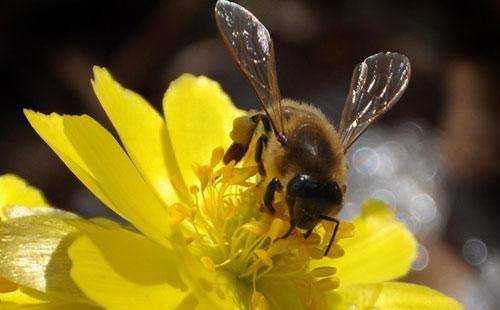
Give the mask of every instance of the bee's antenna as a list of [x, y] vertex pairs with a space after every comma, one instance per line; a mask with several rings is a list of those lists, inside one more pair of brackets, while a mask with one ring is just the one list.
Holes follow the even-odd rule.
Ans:
[[289, 230], [285, 233], [286, 234], [282, 236], [281, 239], [285, 239], [290, 236], [295, 229], [296, 226], [294, 222], [292, 222], [291, 221], [290, 226]]
[[276, 135], [277, 138], [280, 143], [283, 147], [286, 147], [288, 141], [286, 137], [283, 133], [278, 133], [280, 132], [275, 131]]
[[330, 221], [335, 223], [335, 228], [334, 228], [332, 236], [328, 244], [324, 253], [324, 256], [327, 256], [332, 246], [339, 228], [340, 223], [337, 219], [329, 217], [330, 216], [320, 215], [320, 218], [324, 220]]

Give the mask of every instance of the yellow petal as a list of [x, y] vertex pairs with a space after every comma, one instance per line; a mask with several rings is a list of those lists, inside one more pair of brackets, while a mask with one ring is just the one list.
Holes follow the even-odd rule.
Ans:
[[4, 220], [6, 217], [4, 213], [6, 207], [19, 206], [31, 207], [40, 206], [46, 206], [48, 205], [42, 193], [37, 189], [30, 186], [26, 181], [15, 175], [8, 174], [0, 176], [0, 220]]
[[407, 283], [388, 282], [384, 283], [346, 286], [336, 291], [330, 295], [331, 305], [336, 309], [345, 309], [368, 310], [376, 309], [385, 310], [432, 310], [436, 309], [443, 310], [456, 310], [463, 309], [462, 305], [455, 300], [427, 287]]
[[175, 254], [150, 241], [141, 235], [122, 229], [107, 229], [87, 224], [79, 228], [86, 232], [70, 246], [69, 255], [73, 264], [71, 271], [71, 276], [88, 297], [107, 309], [173, 309], [182, 303], [188, 292], [179, 274], [179, 261]]
[[14, 206], [4, 208], [4, 213], [7, 219], [11, 219], [16, 218], [28, 216], [39, 215], [49, 215], [57, 217], [68, 218], [73, 218], [75, 219], [79, 217], [76, 214], [63, 210], [50, 207], [36, 207]]
[[25, 109], [24, 113], [33, 128], [67, 166], [80, 180], [90, 191], [106, 205], [110, 208], [119, 213], [117, 209], [111, 202], [90, 170], [80, 157], [77, 151], [65, 135], [64, 131], [63, 116], [53, 113], [49, 115], [45, 115], [41, 113]]
[[176, 196], [168, 177], [167, 161], [172, 159], [166, 154], [167, 149], [164, 145], [167, 139], [167, 134], [164, 120], [157, 112], [144, 98], [130, 90], [123, 88], [119, 83], [115, 81], [106, 69], [94, 66], [94, 79], [92, 83], [94, 91], [105, 111], [116, 129], [125, 148], [144, 179], [151, 185], [167, 204], [175, 202]]
[[[76, 221], [70, 222], [82, 233], [82, 237], [72, 244], [69, 250], [69, 254], [73, 264], [71, 276], [88, 297], [107, 309], [192, 309], [193, 304], [198, 304], [198, 309], [233, 309], [235, 304], [235, 291], [234, 282], [221, 274], [207, 271], [199, 259], [189, 253], [185, 247], [173, 251], [161, 246], [134, 232], [111, 225], [97, 226], [90, 222]], [[211, 289], [207, 290], [208, 285]]]
[[8, 293], [4, 293], [0, 294], [0, 304], [5, 304], [26, 305], [32, 305], [46, 303], [48, 300], [45, 298], [38, 298], [28, 292], [24, 288], [20, 288]]
[[107, 195], [118, 209], [119, 213], [123, 214], [132, 224], [144, 233], [150, 236], [161, 243], [165, 242], [165, 238], [169, 232], [168, 214], [165, 207], [159, 202], [156, 196], [142, 178], [133, 164], [111, 134], [89, 116], [64, 116], [64, 127], [66, 135], [81, 157], [93, 173]]
[[83, 303], [69, 302], [61, 300], [53, 299], [52, 300], [48, 299], [44, 296], [23, 288], [18, 289], [9, 293], [0, 294], [0, 309], [31, 310], [64, 310], [68, 309], [75, 310], [97, 310], [102, 308], [89, 304]]
[[30, 310], [64, 310], [68, 309], [75, 310], [94, 310], [103, 309], [94, 305], [83, 303], [78, 303], [70, 301], [66, 301], [55, 299], [47, 299], [47, 296], [25, 288], [21, 288], [9, 293], [0, 294], [0, 309], [14, 309], [19, 310], [23, 309]]
[[76, 310], [98, 310], [103, 308], [86, 304], [78, 303], [53, 302], [52, 302], [39, 304], [31, 305], [16, 305], [8, 306], [4, 309], [28, 310], [69, 310], [67, 309]]
[[195, 181], [195, 176], [191, 168], [194, 163], [205, 165], [209, 164], [212, 150], [220, 146], [227, 147], [230, 142], [229, 133], [232, 128], [232, 120], [243, 112], [234, 107], [230, 99], [223, 91], [218, 83], [204, 76], [196, 77], [189, 74], [185, 74], [171, 83], [164, 97], [163, 103], [168, 131], [180, 169], [189, 188]]
[[26, 110], [26, 115], [33, 127], [66, 164], [94, 194], [116, 212], [132, 223], [137, 228], [161, 243], [166, 243], [166, 237], [170, 231], [167, 211], [147, 184], [113, 136], [94, 120], [88, 116], [60, 116], [56, 114], [46, 115]]
[[15, 283], [44, 293], [49, 296], [74, 302], [79, 301], [87, 302], [88, 300], [69, 277], [70, 261], [67, 255], [67, 248], [74, 238], [76, 231], [74, 227], [65, 223], [66, 219], [49, 216], [29, 216], [8, 220], [0, 223], [0, 275]]
[[330, 266], [337, 268], [337, 275], [340, 279], [341, 286], [355, 284], [364, 284], [381, 282], [394, 279], [405, 275], [409, 270], [416, 256], [417, 243], [410, 231], [400, 222], [395, 219], [395, 215], [391, 208], [380, 201], [370, 200], [364, 203], [361, 215], [354, 222], [354, 237], [340, 240], [339, 243], [346, 253], [338, 259], [324, 258], [313, 262], [313, 267]]

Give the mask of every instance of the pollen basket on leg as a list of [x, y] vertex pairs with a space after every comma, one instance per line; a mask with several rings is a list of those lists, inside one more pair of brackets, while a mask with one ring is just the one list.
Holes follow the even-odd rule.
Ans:
[[[225, 166], [222, 162], [223, 152], [218, 148], [213, 151], [210, 163], [193, 163], [192, 167], [199, 181], [191, 187], [194, 204], [190, 206], [178, 204], [171, 206], [171, 222], [181, 228], [191, 254], [198, 258], [206, 270], [230, 277], [241, 284], [256, 296], [261, 293], [266, 297], [266, 290], [259, 291], [260, 282], [276, 279], [290, 281], [302, 294], [301, 299], [306, 305], [312, 297], [337, 287], [339, 282], [335, 275], [335, 268], [310, 269], [309, 262], [313, 259], [322, 259], [324, 246], [331, 234], [330, 227], [318, 225], [317, 229], [306, 239], [303, 232], [296, 231], [286, 238], [282, 238], [290, 228], [290, 220], [283, 194], [277, 193], [272, 204], [276, 212], [272, 214], [263, 205], [263, 201], [267, 180], [258, 174], [258, 165], [251, 161], [243, 161], [237, 165], [232, 162]], [[352, 226], [342, 221], [335, 240], [352, 236]], [[335, 242], [328, 257], [340, 257], [344, 252]]]

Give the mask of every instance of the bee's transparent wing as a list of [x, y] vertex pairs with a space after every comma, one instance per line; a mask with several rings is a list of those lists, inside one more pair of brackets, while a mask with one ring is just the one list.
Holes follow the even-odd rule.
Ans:
[[244, 8], [237, 4], [223, 0], [218, 0], [215, 9], [215, 16], [218, 27], [226, 46], [230, 52], [239, 68], [244, 74], [251, 84], [258, 98], [263, 109], [269, 117], [274, 130], [279, 138], [283, 138], [283, 123], [281, 107], [281, 97], [278, 85], [275, 66], [275, 57], [272, 39], [268, 31], [254, 15]]
[[347, 150], [366, 129], [372, 123], [379, 118], [398, 101], [407, 87], [410, 76], [410, 63], [407, 57], [401, 54], [388, 52], [386, 53], [378, 53], [367, 58], [354, 69], [349, 92], [342, 114], [341, 120], [339, 126], [339, 131], [344, 149]]

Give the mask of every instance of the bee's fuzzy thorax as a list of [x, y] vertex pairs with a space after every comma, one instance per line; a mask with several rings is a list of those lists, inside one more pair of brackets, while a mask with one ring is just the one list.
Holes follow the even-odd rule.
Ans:
[[284, 125], [284, 132], [288, 139], [288, 145], [283, 147], [275, 137], [271, 135], [264, 156], [264, 163], [268, 166], [274, 166], [276, 171], [279, 176], [286, 179], [300, 172], [305, 169], [310, 173], [316, 174], [319, 179], [336, 179], [339, 183], [344, 183], [346, 172], [346, 167], [344, 151], [338, 134], [327, 118], [320, 110], [313, 106], [288, 99], [283, 99]]

